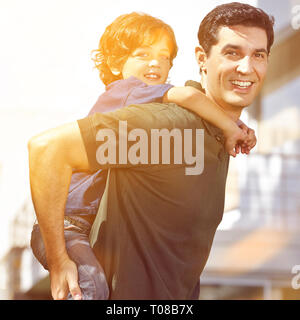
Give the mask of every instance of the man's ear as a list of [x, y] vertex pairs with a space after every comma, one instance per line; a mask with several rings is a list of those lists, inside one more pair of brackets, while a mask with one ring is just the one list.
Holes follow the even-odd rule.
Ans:
[[203, 72], [207, 73], [206, 72], [207, 70], [206, 66], [207, 56], [202, 46], [197, 46], [195, 49], [195, 54], [197, 62], [200, 68], [200, 73]]

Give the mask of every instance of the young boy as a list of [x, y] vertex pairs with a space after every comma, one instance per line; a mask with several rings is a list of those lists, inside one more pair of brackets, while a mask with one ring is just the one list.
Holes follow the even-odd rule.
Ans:
[[[106, 86], [106, 92], [101, 95], [88, 115], [98, 112], [107, 112], [133, 104], [139, 104], [151, 102], [172, 102], [191, 110], [206, 120], [223, 130], [226, 141], [225, 147], [228, 153], [235, 156], [236, 152], [235, 146], [240, 141], [244, 141], [243, 152], [248, 153], [254, 143], [221, 108], [216, 105], [198, 90], [191, 87], [175, 87], [165, 83], [174, 59], [177, 54], [177, 46], [173, 30], [166, 24], [160, 20], [145, 14], [133, 13], [120, 16], [110, 25], [106, 29], [100, 40], [99, 48], [96, 52], [94, 61], [99, 71], [101, 79]], [[95, 257], [89, 243], [89, 231], [96, 215], [105, 186], [107, 173], [104, 169], [94, 173], [78, 172], [73, 173], [65, 210], [65, 240], [68, 253], [71, 259], [76, 263], [78, 270], [79, 284], [83, 295], [74, 298], [96, 300], [109, 298], [109, 291], [103, 269]], [[33, 227], [31, 242], [33, 253], [42, 265], [47, 269], [46, 253], [38, 224]], [[69, 299], [73, 298], [69, 295]]]

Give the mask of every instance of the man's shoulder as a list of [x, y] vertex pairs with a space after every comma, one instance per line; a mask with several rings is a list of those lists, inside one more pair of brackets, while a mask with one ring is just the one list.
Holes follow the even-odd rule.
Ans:
[[185, 82], [185, 86], [189, 86], [194, 87], [194, 88], [199, 90], [203, 92], [204, 94], [205, 92], [205, 91], [202, 86], [201, 83], [198, 82], [193, 80], [189, 80]]
[[205, 128], [203, 121], [197, 114], [174, 103], [161, 103], [151, 102], [153, 103], [139, 104], [134, 104], [124, 108], [124, 115], [128, 111], [130, 115], [130, 118], [134, 117], [136, 123], [137, 122], [148, 123], [149, 126], [161, 128], [165, 127], [166, 128], [190, 129], [197, 128]]
[[166, 103], [150, 102], [152, 103], [136, 104], [132, 104], [126, 107], [128, 111], [129, 110], [140, 110], [146, 112], [153, 113], [151, 114], [163, 113], [164, 115], [169, 114], [170, 116], [172, 115], [178, 117], [185, 117], [189, 116], [192, 119], [201, 119], [196, 114], [189, 110], [174, 103]]

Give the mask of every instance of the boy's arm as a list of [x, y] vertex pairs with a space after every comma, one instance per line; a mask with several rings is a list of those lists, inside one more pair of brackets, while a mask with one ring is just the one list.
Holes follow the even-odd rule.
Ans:
[[256, 146], [257, 140], [255, 133], [255, 131], [247, 126], [244, 122], [239, 119], [237, 122], [237, 124], [243, 131], [247, 133], [247, 137], [245, 141], [245, 143], [247, 147], [245, 149], [244, 147], [244, 152], [243, 151], [243, 147], [241, 148], [243, 153], [249, 154], [250, 150]]
[[51, 291], [54, 299], [65, 299], [69, 291], [75, 299], [80, 298], [81, 294], [77, 279], [77, 268], [75, 264], [68, 256], [65, 245], [63, 219], [64, 221], [64, 209], [67, 197], [72, 172], [72, 168], [84, 170], [89, 169], [88, 161], [78, 125], [74, 122], [54, 129], [49, 130], [31, 139], [28, 144], [30, 180], [32, 198], [46, 250], [47, 260], [51, 281]]
[[235, 121], [228, 116], [223, 109], [216, 104], [197, 89], [189, 86], [183, 87], [174, 87], [167, 91], [164, 97], [164, 103], [172, 102], [182, 106], [194, 112], [204, 119], [208, 121], [214, 125], [222, 130], [226, 139], [226, 145], [225, 145], [227, 152], [233, 156], [236, 156], [235, 147], [238, 141], [242, 141], [245, 139], [246, 135], [238, 126]]

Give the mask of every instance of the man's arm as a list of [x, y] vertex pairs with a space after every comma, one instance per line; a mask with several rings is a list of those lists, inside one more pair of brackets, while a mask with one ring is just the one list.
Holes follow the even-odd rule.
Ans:
[[64, 233], [64, 210], [73, 168], [83, 170], [89, 169], [88, 161], [78, 125], [74, 122], [45, 132], [31, 139], [28, 144], [29, 154], [29, 159], [30, 181], [32, 198], [45, 246], [47, 259], [51, 281], [51, 291], [54, 299], [65, 299], [69, 291], [75, 299], [80, 298], [81, 294], [77, 279], [77, 268], [74, 262], [69, 259], [65, 246]]

